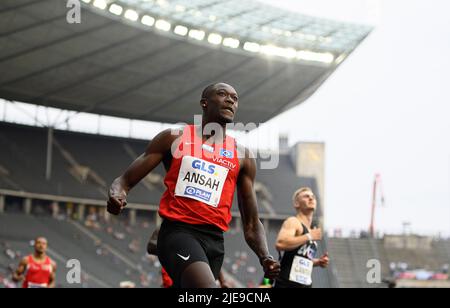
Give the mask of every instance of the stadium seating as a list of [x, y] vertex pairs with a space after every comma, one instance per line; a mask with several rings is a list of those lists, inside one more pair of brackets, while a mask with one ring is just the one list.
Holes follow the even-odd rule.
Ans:
[[[69, 132], [65, 131], [55, 131], [54, 137], [58, 146], [54, 146], [52, 173], [51, 178], [48, 182], [45, 178], [47, 130], [43, 128], [31, 127], [4, 123], [0, 123], [0, 145], [3, 149], [0, 153], [0, 166], [7, 166], [8, 175], [0, 175], [0, 188], [19, 190], [29, 192], [101, 200], [105, 200], [107, 188], [114, 178], [120, 175], [136, 156], [142, 154], [147, 144], [146, 141]], [[296, 177], [289, 155], [280, 155], [280, 162], [276, 172], [269, 170], [258, 170], [257, 181], [263, 184], [268, 188], [273, 198], [271, 206], [277, 214], [292, 214], [291, 197], [293, 192], [300, 186], [309, 186], [316, 189], [315, 179]], [[129, 202], [157, 205], [164, 190], [163, 184], [155, 185], [146, 185], [142, 183], [135, 187], [129, 198]], [[99, 180], [95, 181], [88, 176], [85, 180], [74, 172], [74, 166], [72, 160], [74, 160], [79, 168], [87, 168], [88, 172], [93, 172]], [[165, 172], [161, 165], [153, 173], [163, 178]], [[260, 205], [260, 211], [267, 214], [267, 209]], [[14, 189], [13, 185], [7, 182], [17, 183], [18, 189]]]

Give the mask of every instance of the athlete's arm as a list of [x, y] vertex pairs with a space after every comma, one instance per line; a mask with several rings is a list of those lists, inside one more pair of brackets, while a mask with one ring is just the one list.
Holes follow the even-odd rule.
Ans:
[[218, 278], [221, 288], [231, 288], [231, 284], [227, 281], [222, 270], [221, 270], [219, 274], [219, 278]]
[[177, 138], [170, 129], [162, 132], [155, 137], [149, 144], [145, 152], [134, 161], [128, 168], [123, 175], [116, 179], [115, 179], [110, 188], [109, 193], [109, 199], [107, 203], [107, 208], [108, 212], [114, 215], [118, 215], [127, 203], [126, 199], [129, 191], [154, 169], [170, 152], [173, 141]]
[[13, 273], [12, 277], [15, 282], [19, 282], [23, 280], [25, 278], [24, 275], [25, 272], [28, 264], [28, 260], [25, 256], [20, 262], [18, 267], [14, 273]]
[[56, 278], [56, 273], [57, 267], [56, 263], [52, 261], [52, 271], [50, 275], [49, 281], [48, 288], [55, 288]]
[[245, 240], [251, 249], [255, 252], [258, 257], [266, 275], [269, 278], [276, 278], [280, 271], [280, 264], [274, 260], [272, 256], [269, 253], [265, 231], [258, 214], [256, 195], [254, 188], [254, 184], [256, 175], [256, 161], [248, 155], [243, 160], [237, 184], [238, 192], [238, 202], [243, 224]]
[[[296, 217], [291, 217], [286, 220], [283, 224], [277, 238], [276, 245], [276, 249], [279, 251], [289, 251], [297, 248], [305, 244], [309, 241], [309, 237], [307, 235], [297, 236], [297, 229], [299, 224]], [[300, 227], [303, 228], [303, 226]]]

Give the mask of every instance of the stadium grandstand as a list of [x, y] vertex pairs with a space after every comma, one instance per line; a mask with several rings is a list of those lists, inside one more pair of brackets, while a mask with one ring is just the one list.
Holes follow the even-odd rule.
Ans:
[[[307, 100], [351, 54], [372, 31], [372, 27], [309, 16], [270, 6], [254, 0], [81, 0], [79, 21], [69, 19], [70, 8], [64, 0], [1, 0], [0, 5], [0, 95], [3, 108], [0, 114], [0, 287], [15, 287], [10, 275], [23, 256], [29, 253], [36, 234], [49, 239], [49, 256], [62, 265], [75, 258], [82, 263], [82, 287], [161, 287], [160, 264], [157, 258], [146, 253], [147, 240], [160, 222], [158, 205], [165, 188], [163, 183], [164, 169], [160, 166], [145, 178], [131, 193], [123, 216], [113, 217], [106, 212], [107, 190], [112, 181], [144, 150], [149, 140], [147, 131], [156, 122], [162, 125], [193, 122], [192, 115], [199, 110], [198, 101], [202, 89], [213, 82], [222, 81], [235, 85], [242, 102], [236, 121], [243, 123], [263, 123]], [[314, 288], [343, 287], [420, 286], [424, 276], [443, 284], [448, 276], [450, 245], [449, 241], [415, 238], [407, 246], [405, 237], [362, 238], [342, 238], [325, 236], [319, 247], [319, 253], [329, 252], [334, 258], [328, 269], [320, 269], [313, 272]], [[292, 193], [301, 186], [311, 187], [318, 196], [318, 209], [315, 219], [322, 226], [326, 209], [322, 197], [324, 188], [323, 159], [318, 163], [304, 158], [305, 149], [323, 155], [323, 144], [298, 144], [288, 148], [286, 140], [280, 139], [281, 148], [274, 152], [279, 159], [277, 170], [258, 170], [255, 188], [262, 222], [266, 228], [271, 254], [277, 255], [274, 244], [283, 220], [293, 214]], [[240, 216], [234, 201], [231, 228], [225, 235], [226, 252], [223, 267], [226, 275], [235, 287], [256, 287], [261, 284], [263, 273], [256, 257], [244, 242]], [[367, 259], [381, 260], [385, 283], [373, 285], [366, 283]], [[118, 136], [101, 134], [102, 119], [107, 117], [126, 126]], [[65, 288], [75, 287], [66, 281], [64, 266], [60, 267], [56, 285]], [[91, 130], [73, 128], [80, 125], [95, 127]]]

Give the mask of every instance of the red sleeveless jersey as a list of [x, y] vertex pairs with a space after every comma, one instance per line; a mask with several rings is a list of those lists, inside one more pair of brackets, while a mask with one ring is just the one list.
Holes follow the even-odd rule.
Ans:
[[28, 262], [26, 274], [25, 279], [23, 283], [23, 288], [47, 288], [50, 281], [50, 276], [53, 270], [51, 259], [47, 256], [44, 262], [36, 262], [31, 254], [28, 258]]
[[215, 225], [224, 232], [228, 230], [231, 219], [231, 209], [235, 190], [240, 168], [236, 142], [233, 138], [227, 136], [222, 145], [212, 145], [203, 144], [202, 138], [195, 133], [195, 126], [185, 126], [179, 147], [172, 153], [173, 159], [164, 181], [167, 188], [161, 199], [159, 213], [161, 217], [173, 221], [178, 221], [195, 225]]

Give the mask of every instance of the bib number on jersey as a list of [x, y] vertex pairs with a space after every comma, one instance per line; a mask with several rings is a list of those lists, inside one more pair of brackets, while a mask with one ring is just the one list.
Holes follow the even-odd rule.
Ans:
[[310, 260], [299, 256], [295, 256], [293, 261], [291, 270], [289, 280], [293, 282], [302, 284], [308, 286], [312, 284], [312, 278], [313, 262]]
[[201, 159], [189, 156], [184, 156], [181, 165], [175, 190], [175, 195], [196, 200], [217, 208], [220, 201], [224, 185], [228, 175], [229, 169], [209, 162]]

